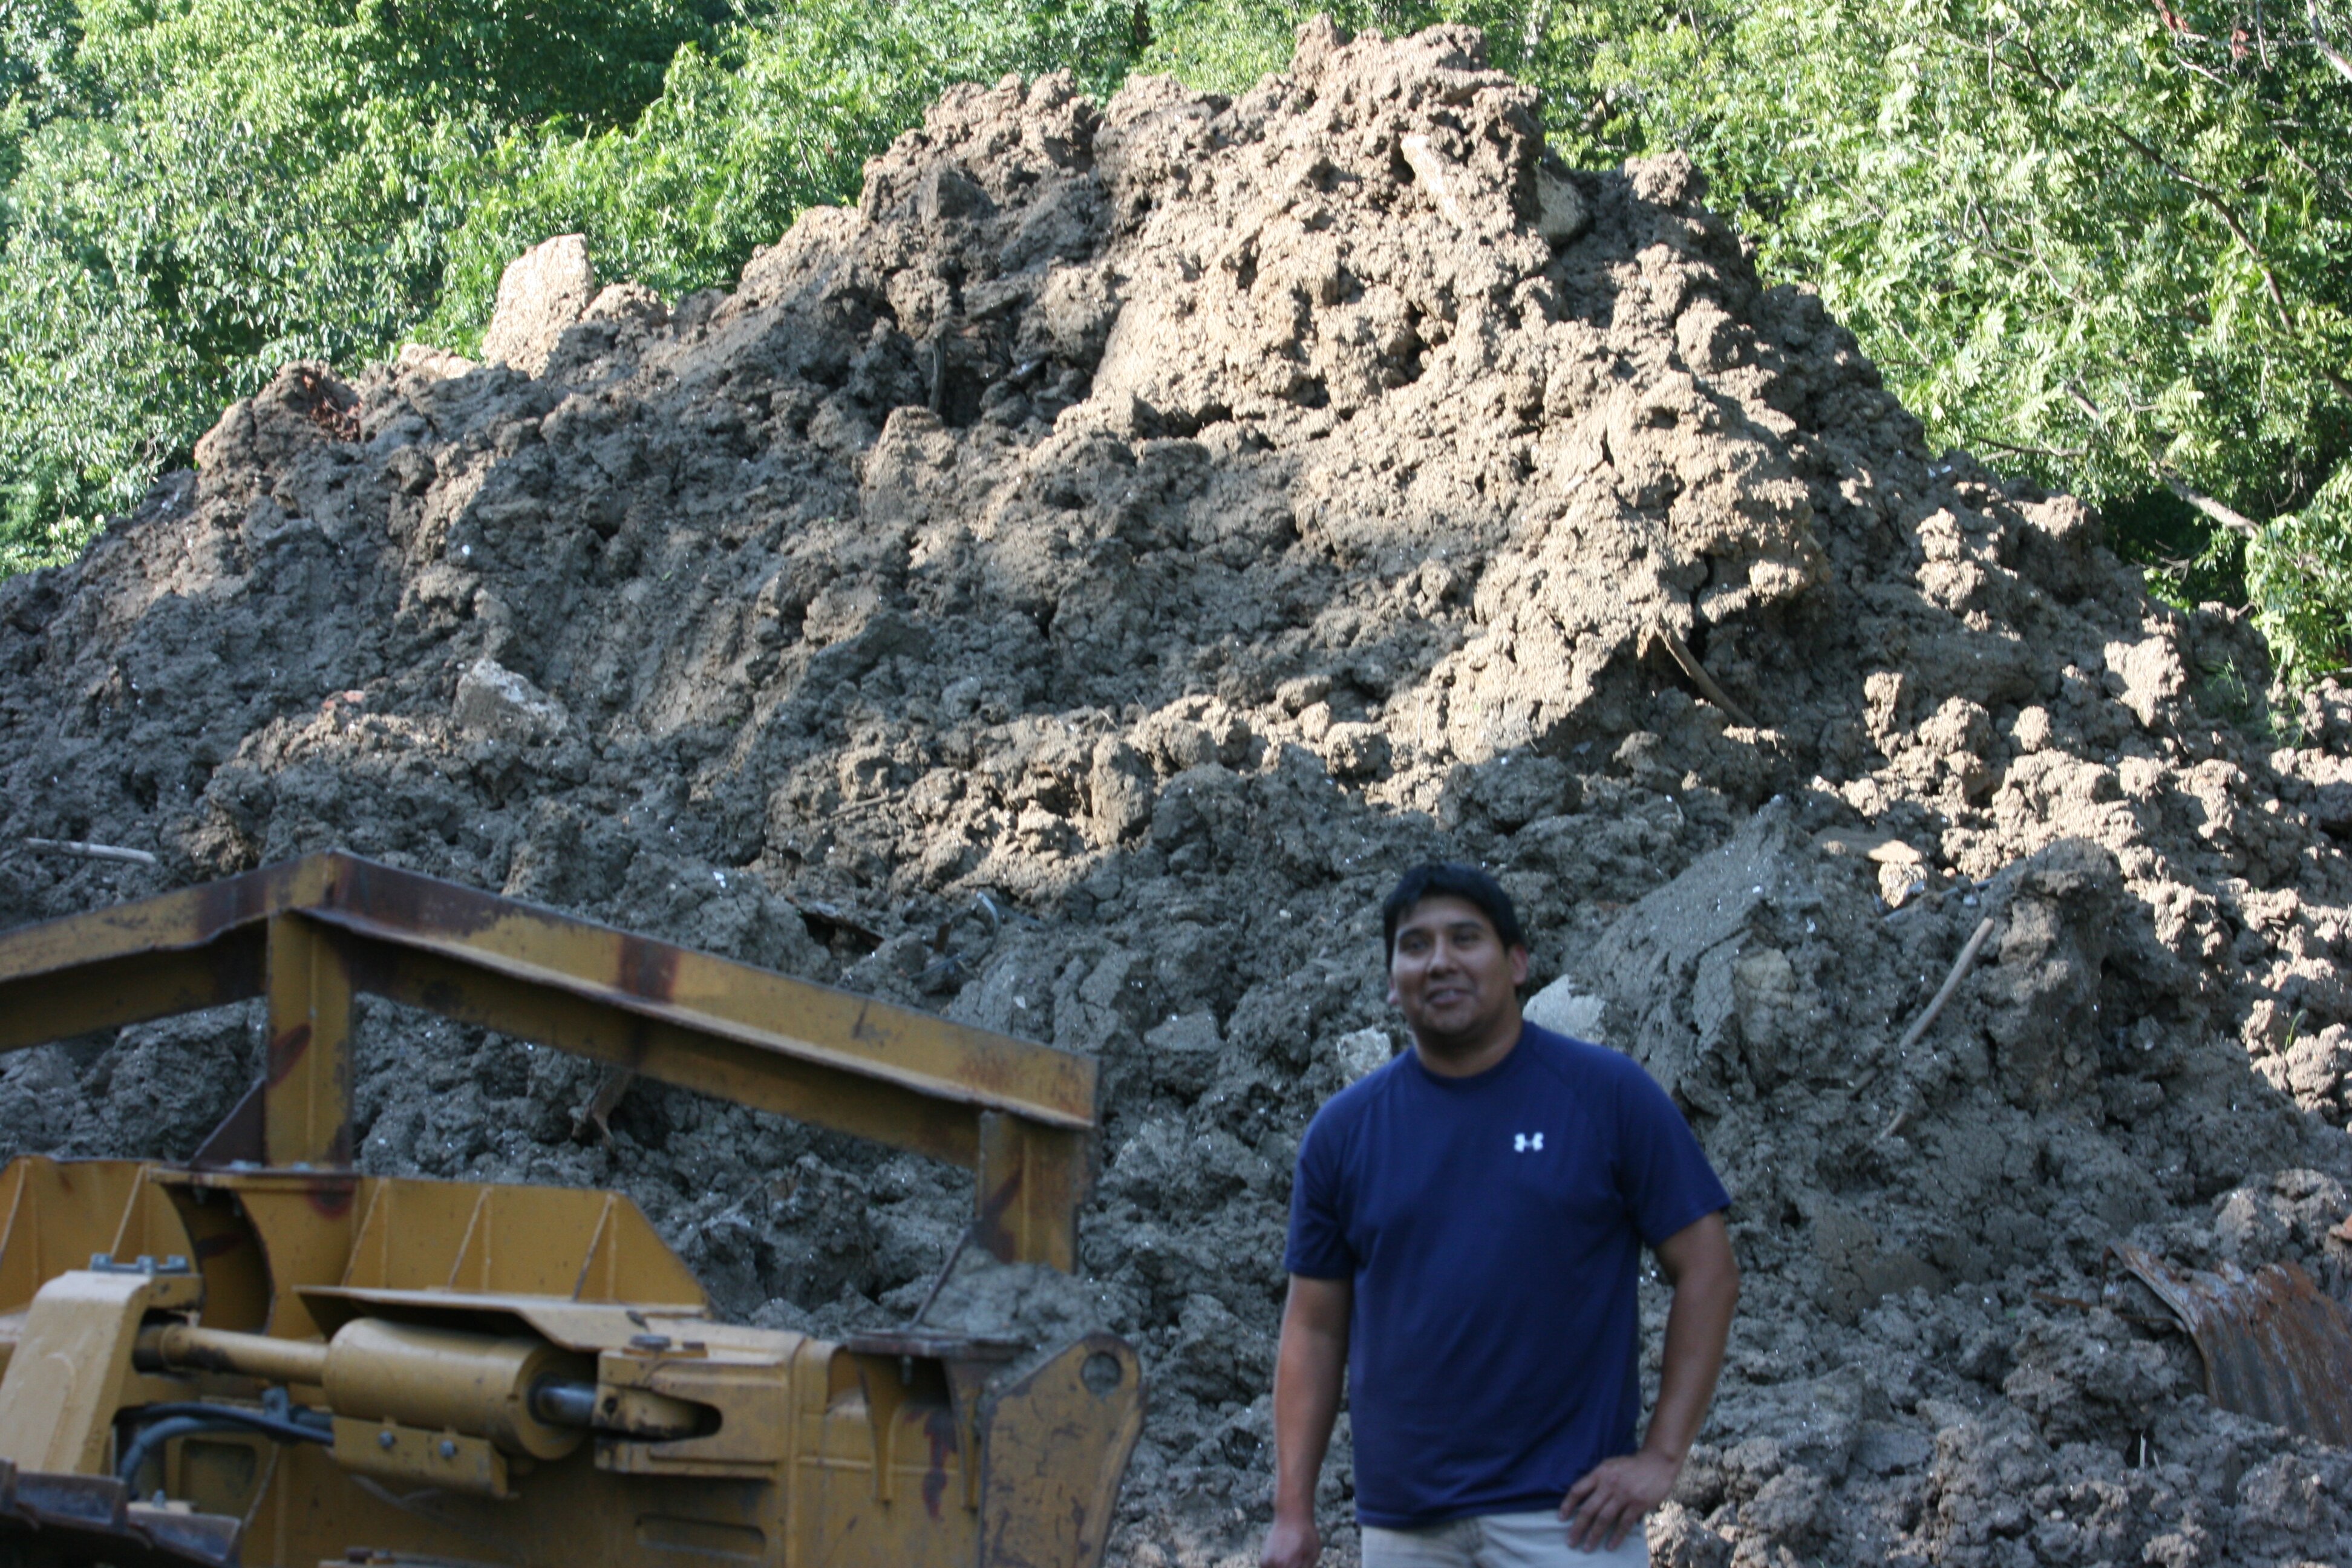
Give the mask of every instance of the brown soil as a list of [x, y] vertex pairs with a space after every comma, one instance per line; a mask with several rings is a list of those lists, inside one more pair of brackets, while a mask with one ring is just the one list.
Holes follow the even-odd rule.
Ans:
[[[74, 911], [332, 845], [1099, 1056], [1108, 1079], [1103, 1168], [1077, 1284], [971, 1270], [943, 1310], [1105, 1321], [1140, 1344], [1155, 1387], [1113, 1558], [1142, 1565], [1251, 1562], [1268, 1501], [1268, 1376], [1291, 1157], [1314, 1106], [1391, 1050], [1373, 909], [1399, 868], [1440, 853], [1497, 868], [1534, 929], [1542, 1009], [1638, 1055], [1683, 1102], [1729, 1183], [1748, 1294], [1708, 1437], [1652, 1536], [1663, 1563], [2273, 1563], [2352, 1557], [2352, 1458], [2206, 1405], [2193, 1350], [2112, 1279], [2105, 1248], [2127, 1237], [2187, 1265], [2294, 1259], [2344, 1294], [2352, 1004], [2338, 968], [2352, 915], [2352, 697], [2333, 689], [2273, 712], [2261, 642], [2231, 614], [2151, 604], [2084, 506], [1937, 453], [1811, 292], [1764, 287], [1680, 160], [1595, 174], [1549, 163], [1526, 90], [1486, 68], [1474, 33], [1351, 42], [1312, 24], [1290, 71], [1231, 103], [1146, 79], [1098, 109], [1055, 79], [957, 90], [873, 166], [858, 209], [811, 212], [723, 297], [595, 287], [577, 246], [543, 247], [509, 279], [489, 365], [418, 349], [350, 383], [293, 366], [72, 567], [0, 584], [0, 926]], [[618, 1185], [639, 1198], [734, 1312], [830, 1330], [908, 1311], [947, 1255], [970, 1198], [961, 1174], [652, 1086], [629, 1091], [606, 1144], [571, 1136], [593, 1069], [476, 1032], [377, 1007], [362, 1033], [362, 1159], [373, 1170]], [[19, 1054], [0, 1068], [5, 1150], [185, 1154], [251, 1070], [250, 1019], [231, 1013]], [[1897, 1047], [1980, 920], [1994, 930], [1951, 1003], [1910, 1051]], [[37, 852], [27, 836], [149, 848], [155, 870]], [[1342, 1521], [1350, 1480], [1344, 1431], [1323, 1495]]]

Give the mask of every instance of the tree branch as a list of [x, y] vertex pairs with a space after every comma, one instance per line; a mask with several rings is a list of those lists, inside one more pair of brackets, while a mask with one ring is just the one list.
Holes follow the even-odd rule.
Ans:
[[2041, 446], [2023, 445], [2003, 441], [1989, 437], [1978, 437], [1973, 444], [2026, 456], [2032, 456], [2062, 460], [2079, 460], [2086, 455], [2086, 448], [2058, 449]]
[[2247, 538], [2257, 537], [2262, 527], [2252, 520], [2215, 500], [2193, 489], [2175, 476], [2158, 469], [2158, 476], [2176, 497], [2215, 522]]
[[2322, 35], [2318, 0], [2308, 0], [2308, 15], [2315, 46], [2328, 63], [2346, 81], [2352, 82], [2352, 60], [2330, 45]]
[[1755, 729], [1762, 727], [1730, 700], [1678, 635], [1663, 622], [1654, 624], [1645, 637], [1642, 651], [1645, 656], [1651, 647], [1662, 647], [1706, 699], [1743, 728]]

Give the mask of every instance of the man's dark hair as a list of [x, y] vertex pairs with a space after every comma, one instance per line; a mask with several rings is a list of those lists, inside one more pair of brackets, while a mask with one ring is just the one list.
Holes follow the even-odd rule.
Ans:
[[1424, 863], [1407, 871], [1383, 904], [1383, 964], [1391, 967], [1396, 926], [1420, 902], [1434, 897], [1456, 897], [1472, 904], [1486, 917], [1506, 950], [1528, 945], [1510, 898], [1492, 877], [1475, 868], [1460, 863]]

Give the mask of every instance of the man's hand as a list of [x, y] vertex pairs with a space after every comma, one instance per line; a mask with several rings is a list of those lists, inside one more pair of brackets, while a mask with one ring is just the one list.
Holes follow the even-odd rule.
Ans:
[[1559, 1516], [1569, 1521], [1568, 1542], [1579, 1551], [1616, 1550], [1647, 1513], [1668, 1497], [1680, 1472], [1681, 1462], [1669, 1457], [1643, 1451], [1606, 1460], [1575, 1483], [1560, 1504]]
[[1311, 1514], [1304, 1518], [1276, 1517], [1262, 1548], [1261, 1568], [1313, 1568], [1320, 1555], [1320, 1542]]
[[1660, 1394], [1641, 1451], [1606, 1460], [1576, 1482], [1560, 1505], [1559, 1515], [1570, 1521], [1569, 1542], [1579, 1550], [1616, 1549], [1644, 1515], [1669, 1495], [1703, 1421], [1719, 1372], [1738, 1290], [1738, 1274], [1722, 1213], [1703, 1216], [1657, 1245], [1659, 1264], [1674, 1288], [1666, 1331]]
[[1352, 1281], [1292, 1276], [1279, 1341], [1274, 1393], [1276, 1454], [1275, 1520], [1262, 1551], [1261, 1568], [1313, 1568], [1321, 1547], [1315, 1525], [1315, 1490], [1342, 1391], [1352, 1301]]

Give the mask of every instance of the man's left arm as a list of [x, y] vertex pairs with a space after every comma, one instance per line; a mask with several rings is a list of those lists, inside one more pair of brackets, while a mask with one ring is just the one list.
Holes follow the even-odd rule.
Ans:
[[1669, 1494], [1703, 1424], [1719, 1373], [1738, 1289], [1738, 1270], [1731, 1250], [1724, 1215], [1719, 1210], [1695, 1222], [1661, 1242], [1654, 1250], [1674, 1291], [1665, 1334], [1660, 1394], [1641, 1449], [1634, 1454], [1608, 1459], [1575, 1483], [1560, 1505], [1560, 1516], [1570, 1521], [1569, 1542], [1580, 1550], [1613, 1549]]

